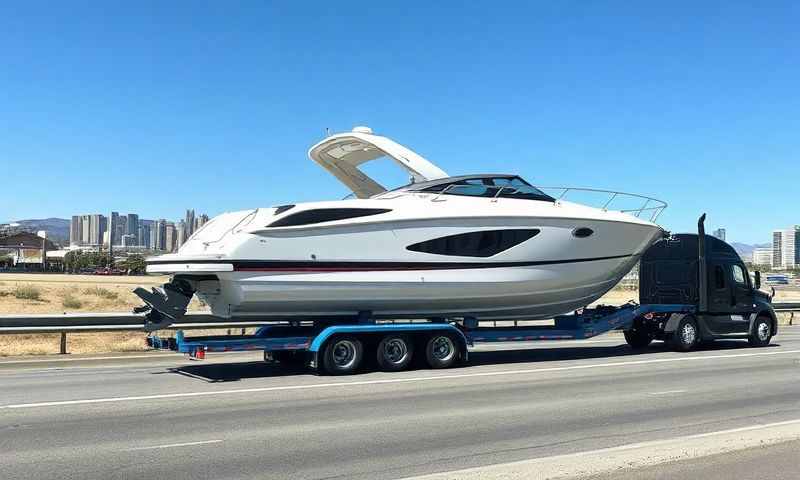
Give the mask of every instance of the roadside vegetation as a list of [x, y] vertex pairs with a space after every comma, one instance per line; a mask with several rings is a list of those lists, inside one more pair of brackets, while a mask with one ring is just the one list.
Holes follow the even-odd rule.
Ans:
[[76, 297], [71, 293], [66, 293], [62, 300], [62, 305], [64, 308], [75, 309], [80, 309], [83, 305], [80, 299]]
[[83, 293], [87, 295], [92, 295], [108, 300], [116, 300], [119, 298], [119, 294], [110, 290], [109, 289], [97, 286], [84, 289]]
[[43, 301], [41, 289], [33, 285], [25, 284], [18, 284], [15, 288], [13, 292], [14, 297], [21, 300]]

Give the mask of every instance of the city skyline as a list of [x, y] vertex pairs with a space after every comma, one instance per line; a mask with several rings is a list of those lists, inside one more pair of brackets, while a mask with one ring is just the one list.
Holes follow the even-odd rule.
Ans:
[[204, 213], [196, 217], [194, 209], [187, 209], [185, 217], [176, 221], [163, 218], [151, 219], [140, 218], [139, 214], [131, 212], [123, 215], [116, 211], [111, 211], [109, 215], [99, 214], [80, 214], [70, 216], [69, 240], [68, 247], [98, 247], [129, 248], [134, 247], [156, 251], [171, 252], [176, 250], [197, 230], [210, 220], [209, 216]]

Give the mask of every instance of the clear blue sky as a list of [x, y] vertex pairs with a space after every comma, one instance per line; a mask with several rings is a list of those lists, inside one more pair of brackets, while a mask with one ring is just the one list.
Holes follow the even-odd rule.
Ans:
[[144, 218], [180, 218], [187, 206], [210, 213], [303, 200], [339, 198], [347, 191], [306, 157], [307, 147], [322, 138], [326, 126], [337, 132], [364, 124], [416, 150], [452, 174], [494, 171], [519, 173], [536, 183], [590, 186], [649, 194], [671, 203], [660, 223], [675, 231], [691, 230], [699, 212], [709, 211], [711, 227], [726, 226], [731, 240], [769, 242], [771, 229], [800, 222], [800, 8], [798, 2], [559, 2], [481, 3], [446, 6], [433, 2], [268, 2], [22, 1], [4, 3], [0, 17], [0, 158], [0, 221], [115, 210], [140, 213]]

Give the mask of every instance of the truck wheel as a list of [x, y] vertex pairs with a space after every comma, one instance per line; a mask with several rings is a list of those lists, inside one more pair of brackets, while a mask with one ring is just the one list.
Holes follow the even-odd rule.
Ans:
[[324, 362], [323, 367], [326, 372], [332, 375], [340, 375], [351, 374], [357, 370], [363, 358], [363, 346], [361, 341], [354, 337], [348, 336], [333, 338], [328, 342], [324, 351]]
[[676, 329], [671, 335], [669, 343], [673, 349], [680, 351], [690, 351], [696, 346], [699, 341], [699, 331], [697, 323], [693, 316], [687, 315], [680, 320]]
[[431, 335], [426, 344], [426, 357], [428, 365], [432, 368], [437, 369], [448, 368], [455, 364], [459, 356], [459, 348], [457, 343], [450, 334], [436, 333]]
[[749, 344], [754, 347], [766, 346], [770, 343], [772, 332], [771, 319], [765, 316], [759, 316], [756, 320], [752, 331], [748, 339]]
[[624, 336], [626, 341], [631, 348], [636, 349], [642, 349], [648, 346], [653, 340], [653, 336], [646, 331], [634, 329], [632, 330], [624, 331]]
[[381, 369], [388, 371], [397, 371], [405, 369], [412, 360], [413, 352], [413, 344], [406, 335], [386, 335], [380, 342], [377, 348], [377, 361]]

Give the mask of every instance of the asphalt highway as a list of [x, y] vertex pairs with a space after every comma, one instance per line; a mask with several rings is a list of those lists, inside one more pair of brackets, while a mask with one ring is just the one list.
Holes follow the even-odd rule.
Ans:
[[[473, 349], [468, 366], [447, 370], [418, 370], [396, 373], [369, 372], [347, 377], [327, 377], [263, 363], [256, 354], [211, 355], [202, 363], [171, 354], [145, 354], [58, 359], [48, 358], [0, 360], [0, 478], [64, 478], [85, 479], [146, 478], [395, 479], [617, 447], [765, 424], [800, 420], [800, 327], [783, 327], [772, 346], [754, 349], [739, 341], [721, 342], [690, 354], [671, 352], [658, 343], [641, 352], [631, 352], [620, 336], [607, 336], [588, 341], [517, 345], [507, 344]], [[734, 469], [738, 459], [759, 458], [759, 451], [750, 449], [718, 460]], [[792, 449], [778, 446], [763, 450], [765, 458], [783, 459]], [[696, 478], [688, 467], [667, 478]], [[656, 478], [628, 471], [625, 478]], [[784, 460], [778, 474], [793, 464]]]

